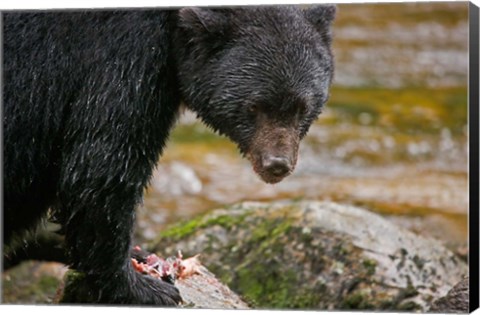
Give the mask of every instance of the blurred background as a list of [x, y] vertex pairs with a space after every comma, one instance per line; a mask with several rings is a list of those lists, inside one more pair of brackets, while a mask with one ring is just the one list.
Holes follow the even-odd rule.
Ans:
[[252, 170], [249, 162], [240, 156], [235, 146], [228, 139], [216, 135], [199, 122], [191, 112], [185, 112], [173, 133], [140, 209], [136, 239], [139, 244], [155, 238], [165, 225], [185, 219], [219, 206], [247, 200], [311, 199], [330, 200], [366, 207], [418, 233], [432, 236], [443, 241], [452, 249], [466, 253], [468, 197], [467, 164], [468, 160], [467, 117], [468, 50], [468, 3], [384, 3], [380, 4], [339, 4], [334, 28], [333, 52], [336, 58], [336, 70], [330, 98], [325, 110], [302, 143], [297, 168], [293, 174], [277, 185], [265, 185]]
[[[173, 133], [137, 214], [136, 244], [143, 245], [154, 239], [167, 225], [189, 219], [193, 216], [224, 205], [247, 200], [269, 201], [286, 199], [327, 200], [365, 207], [417, 233], [438, 239], [465, 259], [467, 255], [468, 173], [467, 97], [468, 69], [468, 2], [453, 3], [339, 4], [334, 25], [334, 52], [336, 59], [336, 71], [330, 99], [325, 110], [302, 143], [295, 172], [278, 185], [265, 185], [253, 171], [249, 162], [240, 156], [234, 144], [225, 138], [216, 135], [199, 122], [191, 112], [185, 111]], [[52, 300], [64, 268], [57, 264], [30, 262], [10, 270], [2, 275], [4, 303], [44, 303]], [[37, 283], [32, 279], [46, 274]]]

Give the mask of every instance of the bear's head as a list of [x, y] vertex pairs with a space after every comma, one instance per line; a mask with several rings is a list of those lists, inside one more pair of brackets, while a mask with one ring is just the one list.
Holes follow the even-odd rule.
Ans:
[[173, 43], [181, 93], [184, 103], [200, 117], [202, 121], [219, 133], [227, 136], [238, 145], [239, 149], [251, 162], [255, 170], [266, 183], [277, 183], [292, 172], [296, 164], [299, 143], [321, 111], [328, 98], [333, 72], [333, 57], [331, 51], [331, 25], [335, 15], [335, 5], [320, 5], [306, 8], [290, 6], [233, 8], [223, 9], [188, 8], [179, 10], [176, 32]]

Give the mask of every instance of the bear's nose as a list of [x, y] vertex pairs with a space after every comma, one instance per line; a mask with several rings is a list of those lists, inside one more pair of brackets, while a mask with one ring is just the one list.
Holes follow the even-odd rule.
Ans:
[[264, 170], [271, 174], [275, 176], [284, 176], [290, 171], [291, 167], [290, 163], [288, 158], [284, 157], [274, 156], [265, 156], [262, 162]]

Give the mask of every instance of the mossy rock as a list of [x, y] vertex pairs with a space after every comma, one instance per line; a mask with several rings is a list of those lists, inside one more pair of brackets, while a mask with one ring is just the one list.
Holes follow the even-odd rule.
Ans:
[[190, 221], [179, 223], [164, 231], [148, 249], [164, 256], [174, 255], [179, 249], [187, 256], [201, 253], [202, 263], [234, 291], [238, 293], [254, 308], [284, 309], [341, 309], [425, 311], [432, 300], [444, 294], [467, 273], [467, 266], [438, 242], [418, 236], [389, 222], [378, 215], [360, 208], [325, 202], [295, 201], [271, 203], [242, 203], [223, 209], [218, 209]]

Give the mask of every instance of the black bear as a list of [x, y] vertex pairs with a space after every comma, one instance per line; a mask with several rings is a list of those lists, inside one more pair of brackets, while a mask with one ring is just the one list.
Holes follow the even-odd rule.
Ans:
[[8, 243], [22, 232], [31, 229], [48, 213], [59, 221], [65, 234], [65, 247], [70, 266], [85, 273], [91, 301], [98, 303], [176, 305], [181, 299], [174, 285], [134, 272], [129, 257], [135, 210], [179, 113], [179, 106], [182, 101], [208, 125], [237, 144], [241, 153], [251, 161], [254, 169], [266, 183], [276, 183], [292, 172], [296, 163], [298, 146], [327, 100], [333, 72], [330, 29], [335, 13], [335, 6], [322, 5], [306, 8], [287, 6], [273, 7], [152, 9], [130, 10], [35, 11], [31, 12], [13, 11], [3, 13], [3, 100], [4, 244]]

